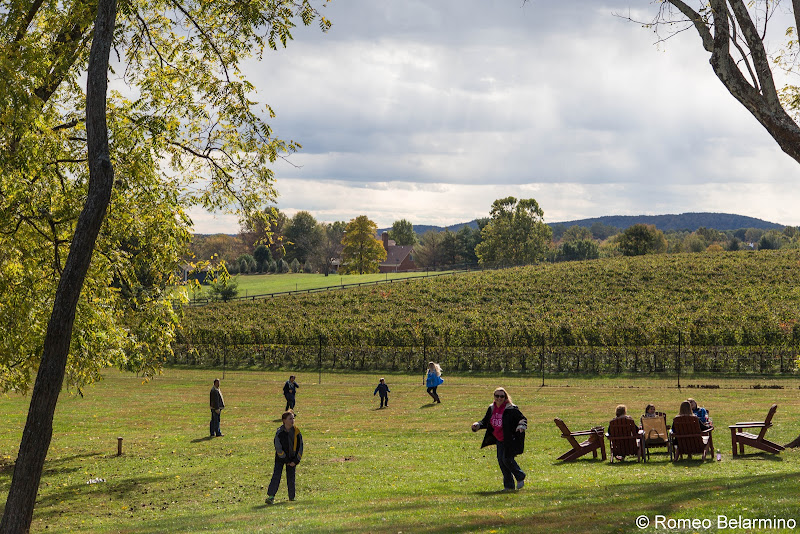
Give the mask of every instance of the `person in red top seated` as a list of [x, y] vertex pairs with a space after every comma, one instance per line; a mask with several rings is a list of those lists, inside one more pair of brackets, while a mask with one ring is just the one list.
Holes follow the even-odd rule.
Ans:
[[523, 488], [526, 475], [517, 463], [514, 457], [524, 452], [524, 438], [527, 427], [527, 420], [516, 405], [514, 405], [510, 397], [504, 388], [498, 387], [494, 392], [494, 402], [489, 406], [483, 419], [472, 424], [472, 431], [476, 432], [483, 428], [487, 429], [481, 447], [482, 448], [496, 443], [498, 463], [503, 476], [504, 491], [508, 491]]

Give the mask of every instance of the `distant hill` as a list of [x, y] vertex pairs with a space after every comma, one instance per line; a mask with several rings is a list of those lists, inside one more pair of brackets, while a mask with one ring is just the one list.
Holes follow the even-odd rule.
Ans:
[[723, 231], [728, 230], [735, 230], [743, 228], [754, 228], [766, 230], [773, 229], [781, 229], [785, 226], [756, 218], [731, 214], [702, 212], [700, 213], [685, 213], [681, 214], [626, 216], [609, 216], [553, 223], [549, 226], [563, 225], [567, 227], [574, 226], [590, 227], [597, 222], [621, 229], [625, 229], [636, 224], [651, 224], [656, 226], [659, 230], [666, 231], [683, 230], [694, 231], [701, 227]]
[[[770, 222], [756, 218], [732, 214], [720, 213], [701, 212], [693, 213], [657, 215], [622, 216], [608, 216], [560, 222], [548, 223], [551, 227], [561, 225], [566, 227], [575, 226], [589, 227], [596, 222], [621, 229], [625, 229], [636, 224], [654, 224], [659, 230], [666, 231], [682, 230], [695, 231], [701, 227], [723, 231], [728, 230], [737, 230], [743, 228], [753, 228], [766, 230], [773, 229], [783, 229], [785, 225]], [[428, 231], [443, 231], [445, 227], [429, 225], [414, 225], [414, 231], [419, 237]], [[477, 221], [454, 224], [447, 227], [450, 231], [456, 232], [464, 226], [478, 228]], [[390, 231], [390, 227], [377, 230], [379, 236], [385, 231]]]
[[[434, 231], [438, 232], [442, 231], [446, 228], [453, 232], [458, 232], [463, 226], [468, 226], [474, 229], [478, 227], [476, 219], [469, 222], [453, 224], [445, 227], [430, 225], [413, 225], [414, 232], [419, 236], [420, 236], [429, 231]], [[391, 230], [391, 226], [386, 228], [378, 229], [376, 234], [379, 236], [384, 232]]]

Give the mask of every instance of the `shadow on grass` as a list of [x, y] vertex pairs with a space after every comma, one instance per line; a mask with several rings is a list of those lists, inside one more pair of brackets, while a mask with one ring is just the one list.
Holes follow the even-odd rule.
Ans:
[[293, 502], [286, 500], [276, 500], [273, 504], [269, 504], [263, 503], [255, 506], [251, 509], [258, 511], [259, 510], [264, 510], [272, 508], [277, 508], [288, 505], [295, 506], [298, 502]]
[[[87, 453], [68, 456], [46, 461], [44, 467], [42, 477], [75, 472], [82, 470], [84, 466], [64, 467], [62, 465], [67, 462], [71, 462], [77, 459], [84, 458], [98, 457], [103, 456], [101, 453]], [[3, 486], [10, 485], [15, 463], [14, 461], [9, 461], [11, 462], [0, 465], [0, 482]], [[3, 508], [0, 508], [0, 513], [2, 513]]]
[[477, 491], [472, 493], [472, 495], [480, 496], [484, 497], [488, 497], [505, 494], [512, 494], [516, 491], [500, 489], [499, 490], [485, 491]]
[[198, 443], [206, 441], [210, 441], [214, 439], [212, 436], [208, 435], [201, 438], [196, 438], [190, 441], [190, 443]]
[[[64, 507], [74, 499], [77, 492], [90, 490], [94, 496], [119, 499], [142, 495], [150, 484], [157, 485], [170, 477], [164, 476], [150, 477], [143, 477], [108, 481], [103, 483], [89, 485], [82, 483], [65, 486], [42, 497], [37, 497], [35, 515], [37, 520], [41, 519], [50, 520], [65, 513]], [[5, 503], [0, 504], [0, 515], [4, 511]]]
[[427, 403], [420, 406], [420, 409], [427, 409], [435, 406], [437, 404], [435, 403]]
[[780, 455], [763, 452], [758, 453], [754, 453], [742, 455], [732, 456], [730, 458], [731, 461], [743, 461], [754, 460], [776, 462], [783, 462], [784, 460]]
[[594, 458], [590, 455], [586, 455], [589, 457], [583, 457], [573, 460], [565, 462], [566, 461], [556, 459], [550, 464], [553, 466], [560, 466], [570, 464], [575, 464], [588, 463], [592, 464], [599, 463], [610, 463], [608, 459], [604, 460], [598, 455], [598, 458]]
[[[612, 533], [641, 531], [634, 525], [638, 516], [644, 515], [651, 519], [657, 514], [670, 518], [708, 517], [714, 520], [717, 513], [732, 517], [741, 512], [736, 503], [742, 494], [774, 494], [776, 487], [791, 488], [796, 484], [796, 473], [768, 474], [739, 479], [722, 476], [708, 476], [673, 482], [643, 483], [637, 480], [600, 489], [586, 487], [548, 488], [553, 498], [529, 513], [523, 512], [530, 503], [529, 493], [538, 491], [534, 482], [519, 492], [481, 491], [469, 493], [483, 503], [479, 509], [448, 517], [447, 521], [427, 522], [414, 512], [424, 505], [425, 497], [380, 503], [353, 515], [345, 525], [326, 524], [323, 531], [342, 534], [353, 532], [418, 532], [436, 534], [498, 530], [513, 532], [579, 533], [586, 532]], [[119, 521], [115, 526], [115, 531], [148, 534], [168, 532], [195, 532], [203, 530], [232, 531], [233, 526], [243, 529], [242, 517], [226, 517], [217, 510], [203, 512], [194, 511], [144, 521], [139, 518]], [[257, 503], [247, 509], [265, 516], [251, 520], [254, 527], [278, 530], [289, 506], [316, 506], [314, 499], [291, 502], [284, 499], [272, 505]], [[791, 517], [800, 515], [800, 504], [783, 502], [780, 516]], [[748, 511], [752, 517], [771, 517], [770, 503], [765, 501], [762, 509]], [[121, 491], [135, 491], [138, 485], [147, 483], [148, 479], [137, 479], [128, 487], [117, 487]], [[52, 501], [67, 497], [72, 490], [66, 487], [58, 496], [47, 497]], [[386, 514], [393, 514], [391, 524], [382, 524], [380, 518]], [[278, 508], [281, 514], [269, 515], [268, 508]], [[507, 506], [503, 515], [495, 513], [499, 506]], [[297, 532], [307, 532], [309, 528], [301, 528]], [[408, 513], [408, 518], [397, 518]]]
[[[616, 485], [600, 490], [582, 487], [558, 489], [550, 504], [529, 514], [517, 514], [505, 513], [505, 517], [488, 512], [501, 505], [511, 505], [515, 500], [523, 510], [527, 500], [526, 494], [538, 491], [534, 482], [517, 492], [487, 491], [470, 493], [485, 500], [485, 513], [479, 510], [452, 519], [448, 524], [422, 524], [418, 517], [393, 521], [391, 527], [368, 528], [371, 517], [363, 516], [360, 522], [338, 527], [329, 526], [325, 531], [339, 533], [367, 530], [374, 532], [420, 532], [437, 534], [484, 531], [488, 529], [515, 532], [597, 532], [604, 533], [639, 532], [635, 522], [638, 516], [644, 515], [651, 519], [657, 514], [670, 518], [700, 517], [715, 520], [718, 513], [732, 517], [742, 512], [737, 505], [740, 495], [774, 495], [778, 484], [788, 489], [796, 484], [796, 472], [776, 476], [772, 474], [757, 475], [742, 479], [733, 479], [729, 477], [700, 477], [690, 480], [644, 484], [638, 481]], [[379, 514], [391, 513], [400, 514], [420, 506], [420, 502], [404, 502], [380, 507]], [[800, 511], [800, 504], [794, 502], [788, 509], [785, 501], [780, 511], [783, 517], [797, 516]], [[770, 503], [765, 500], [763, 509], [747, 511], [750, 517], [771, 517]]]
[[15, 461], [11, 459], [6, 460], [4, 459], [0, 459], [0, 478], [4, 476], [11, 476], [15, 465]]

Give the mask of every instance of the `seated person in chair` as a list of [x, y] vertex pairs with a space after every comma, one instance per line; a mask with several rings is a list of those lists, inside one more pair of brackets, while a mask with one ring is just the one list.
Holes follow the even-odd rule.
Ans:
[[701, 430], [706, 430], [713, 427], [713, 425], [708, 412], [704, 407], [698, 407], [697, 403], [692, 397], [686, 400], [690, 405], [692, 413], [697, 416], [700, 422]]
[[656, 418], [660, 416], [656, 413], [656, 412], [654, 404], [650, 403], [652, 404], [647, 404], [645, 410], [644, 415], [641, 417], [648, 418]]
[[622, 404], [621, 404], [616, 407], [615, 412], [615, 418], [618, 419], [622, 419], [626, 418], [628, 419], [632, 419], [631, 417], [627, 415], [627, 409], [626, 405]]

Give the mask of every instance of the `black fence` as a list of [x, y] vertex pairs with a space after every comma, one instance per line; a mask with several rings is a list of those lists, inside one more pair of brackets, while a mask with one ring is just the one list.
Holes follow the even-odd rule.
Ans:
[[215, 368], [339, 370], [415, 372], [425, 369], [428, 361], [435, 361], [451, 372], [487, 372], [558, 376], [570, 375], [603, 376], [634, 374], [652, 374], [666, 377], [708, 373], [728, 375], [762, 375], [789, 376], [797, 374], [798, 346], [792, 343], [765, 346], [671, 345], [624, 346], [569, 346], [544, 344], [526, 347], [445, 347], [433, 343], [420, 346], [348, 346], [328, 345], [321, 336], [316, 342], [297, 345], [281, 344], [176, 344], [168, 364]]

